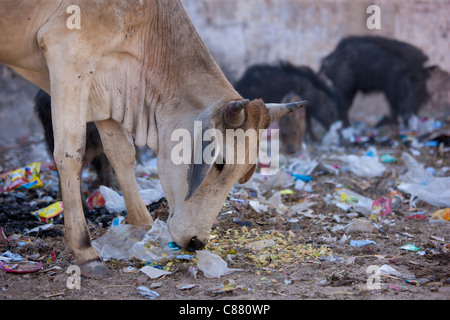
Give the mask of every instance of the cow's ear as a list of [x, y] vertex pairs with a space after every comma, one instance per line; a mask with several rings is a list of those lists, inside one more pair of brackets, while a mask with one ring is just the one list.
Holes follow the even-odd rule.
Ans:
[[252, 165], [252, 167], [238, 180], [239, 184], [244, 184], [250, 180], [254, 173], [256, 169], [256, 164], [254, 165]]

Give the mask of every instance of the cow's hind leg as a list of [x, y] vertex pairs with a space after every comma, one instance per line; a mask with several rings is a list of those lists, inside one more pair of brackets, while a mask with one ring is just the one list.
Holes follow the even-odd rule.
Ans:
[[136, 150], [132, 139], [130, 135], [126, 133], [120, 124], [113, 120], [106, 120], [95, 123], [100, 133], [105, 153], [113, 168], [116, 174], [123, 194], [127, 209], [128, 215], [128, 223], [139, 226], [149, 226], [153, 225], [153, 220], [150, 214], [146, 208], [140, 196], [136, 181], [134, 169]]

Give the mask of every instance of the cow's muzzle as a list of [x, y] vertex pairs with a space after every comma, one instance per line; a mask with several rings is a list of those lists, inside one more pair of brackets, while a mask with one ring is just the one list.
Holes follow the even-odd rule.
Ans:
[[196, 237], [193, 237], [186, 248], [185, 249], [190, 252], [193, 252], [204, 249], [204, 248], [206, 244], [201, 241]]

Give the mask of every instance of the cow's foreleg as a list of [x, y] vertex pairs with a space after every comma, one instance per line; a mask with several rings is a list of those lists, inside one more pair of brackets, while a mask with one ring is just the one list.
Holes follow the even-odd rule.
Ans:
[[[60, 175], [60, 185], [64, 207], [65, 239], [66, 248], [74, 255], [83, 275], [90, 277], [103, 278], [108, 275], [108, 271], [97, 252], [92, 245], [88, 227], [84, 215], [80, 190], [80, 176], [85, 154], [86, 128], [85, 113], [89, 91], [89, 86], [80, 82], [75, 81], [68, 83], [74, 73], [66, 73], [62, 74], [57, 69], [52, 75], [52, 113], [55, 143], [54, 158]], [[73, 78], [77, 80], [76, 72]]]
[[154, 223], [140, 196], [136, 181], [134, 169], [135, 161], [135, 156], [136, 150], [131, 136], [125, 132], [120, 124], [112, 120], [108, 120], [95, 123], [100, 133], [105, 153], [113, 167], [119, 181], [126, 205], [128, 214], [128, 223], [140, 226], [149, 226]]

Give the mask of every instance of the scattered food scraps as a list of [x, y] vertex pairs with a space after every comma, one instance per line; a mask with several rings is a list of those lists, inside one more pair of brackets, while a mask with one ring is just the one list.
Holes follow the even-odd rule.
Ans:
[[250, 230], [245, 227], [238, 229], [231, 229], [222, 234], [218, 235], [216, 230], [213, 231], [213, 235], [217, 235], [208, 243], [206, 249], [212, 252], [223, 256], [234, 250], [239, 259], [243, 259], [248, 263], [255, 263], [259, 266], [267, 266], [271, 265], [273, 267], [280, 266], [291, 263], [296, 264], [304, 262], [308, 259], [324, 256], [332, 255], [331, 249], [326, 246], [320, 246], [316, 247], [311, 244], [305, 244], [299, 243], [299, 238], [296, 238], [293, 233], [277, 231], [266, 232], [255, 229]]

